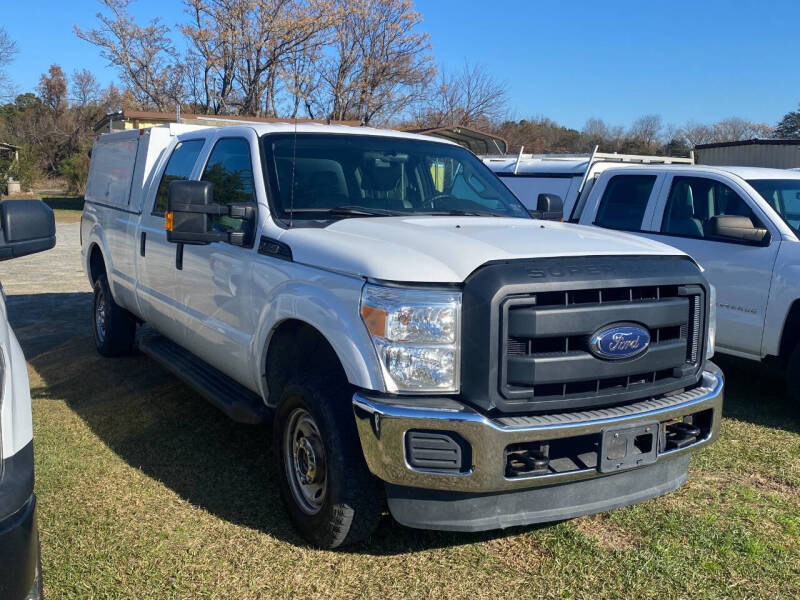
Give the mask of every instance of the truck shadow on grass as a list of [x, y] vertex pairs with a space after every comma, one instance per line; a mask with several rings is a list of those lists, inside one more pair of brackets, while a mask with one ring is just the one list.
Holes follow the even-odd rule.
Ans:
[[[31, 380], [34, 399], [64, 400], [102, 442], [128, 464], [171, 489], [186, 501], [230, 522], [252, 528], [292, 544], [303, 545], [304, 541], [295, 534], [281, 503], [278, 490], [278, 469], [271, 447], [271, 431], [268, 427], [235, 424], [148, 358], [139, 354], [119, 359], [106, 359], [96, 353], [90, 330], [90, 293], [11, 296], [8, 303], [11, 321], [35, 373]], [[738, 392], [727, 394], [725, 414], [769, 426], [800, 430], [796, 412], [790, 414], [790, 403], [773, 387], [766, 392], [759, 379], [734, 363], [728, 383]], [[391, 555], [426, 549], [473, 543], [511, 535], [520, 529], [474, 534], [462, 534], [413, 530], [398, 525], [387, 514], [372, 540], [347, 551], [377, 555]]]

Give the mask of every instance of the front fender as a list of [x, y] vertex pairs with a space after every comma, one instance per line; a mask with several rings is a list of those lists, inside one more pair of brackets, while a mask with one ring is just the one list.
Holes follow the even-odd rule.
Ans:
[[385, 387], [378, 359], [372, 342], [359, 314], [360, 298], [363, 280], [334, 274], [318, 276], [304, 281], [287, 281], [269, 290], [259, 303], [264, 308], [259, 317], [253, 352], [258, 357], [256, 379], [260, 382], [262, 397], [269, 399], [268, 384], [265, 375], [266, 358], [270, 339], [277, 326], [288, 320], [299, 320], [315, 328], [324, 336], [336, 353], [351, 384], [366, 389], [384, 392]]
[[781, 344], [789, 311], [794, 303], [800, 296], [800, 287], [798, 283], [800, 279], [800, 243], [783, 241], [779, 250], [774, 268], [765, 321], [764, 332], [762, 339], [762, 356], [779, 356]]

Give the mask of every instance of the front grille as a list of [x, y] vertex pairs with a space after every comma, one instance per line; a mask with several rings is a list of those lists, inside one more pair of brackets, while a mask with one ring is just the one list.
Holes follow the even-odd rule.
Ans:
[[[476, 269], [463, 283], [462, 304], [461, 400], [492, 414], [516, 414], [538, 415], [620, 406], [688, 389], [698, 382], [704, 355], [704, 322], [707, 283], [696, 264], [687, 256], [577, 256], [495, 261]], [[602, 359], [589, 352], [589, 338], [607, 325], [624, 323], [646, 327], [652, 340], [649, 349], [635, 357], [616, 360]]]
[[[672, 390], [690, 381], [698, 372], [702, 338], [704, 294], [701, 285], [658, 285], [609, 287], [552, 291], [507, 296], [500, 304], [501, 338], [499, 392], [507, 399], [530, 404], [536, 410], [546, 410], [607, 405]], [[644, 353], [630, 359], [610, 360], [597, 357], [589, 351], [589, 340], [593, 334], [607, 326], [619, 323], [630, 323], [646, 327], [650, 335], [650, 345]]]

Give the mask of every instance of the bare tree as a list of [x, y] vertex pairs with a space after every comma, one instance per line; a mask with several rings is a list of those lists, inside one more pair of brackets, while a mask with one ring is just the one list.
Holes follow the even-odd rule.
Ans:
[[321, 112], [335, 120], [359, 120], [366, 124], [378, 119], [387, 119], [410, 106], [419, 98], [424, 87], [435, 73], [427, 34], [416, 32], [415, 28], [421, 21], [421, 15], [414, 10], [411, 0], [335, 0], [335, 21], [332, 29], [333, 39], [330, 58], [322, 65], [316, 99]]
[[197, 100], [205, 106], [205, 112], [217, 114], [230, 112], [234, 92], [235, 72], [241, 47], [240, 41], [243, 27], [247, 21], [250, 4], [248, 0], [183, 0], [192, 22], [181, 27], [181, 31], [191, 44], [188, 61], [197, 64], [198, 80], [202, 81], [202, 98]]
[[96, 104], [100, 96], [100, 87], [94, 75], [87, 69], [73, 71], [72, 80], [72, 84], [70, 88], [71, 93], [74, 100], [78, 105], [83, 107]]
[[663, 122], [661, 116], [656, 114], [648, 114], [640, 117], [635, 120], [631, 126], [629, 134], [632, 140], [641, 144], [641, 151], [654, 152], [658, 140], [663, 127]]
[[421, 125], [430, 127], [453, 126], [486, 126], [501, 119], [508, 111], [508, 85], [495, 79], [491, 74], [482, 67], [465, 62], [461, 70], [454, 73], [441, 72], [437, 82], [432, 86], [418, 120]]
[[237, 51], [235, 62], [235, 78], [241, 97], [240, 111], [245, 114], [276, 116], [277, 112], [277, 100], [280, 69], [292, 55], [306, 47], [314, 37], [329, 26], [331, 9], [329, 0], [243, 0], [246, 11], [237, 13], [239, 21], [233, 24], [231, 30], [234, 34]]
[[683, 136], [691, 148], [701, 144], [709, 143], [714, 141], [714, 132], [712, 128], [707, 125], [690, 121], [683, 127], [682, 132]]
[[56, 64], [52, 64], [49, 69], [47, 74], [42, 74], [37, 89], [40, 98], [44, 104], [55, 111], [59, 111], [66, 107], [67, 91], [67, 79], [61, 67]]
[[714, 141], [719, 142], [738, 141], [760, 137], [768, 137], [771, 132], [771, 128], [766, 124], [751, 122], [738, 117], [729, 117], [714, 124], [713, 128], [714, 134]]
[[291, 53], [284, 63], [280, 76], [289, 98], [290, 108], [290, 114], [292, 118], [297, 118], [301, 103], [309, 118], [315, 118], [315, 112], [313, 104], [313, 97], [320, 84], [319, 73], [316, 67], [322, 56], [325, 40], [324, 33], [311, 39], [307, 44]]
[[110, 14], [98, 13], [99, 28], [84, 31], [75, 25], [74, 29], [77, 36], [101, 48], [101, 55], [120, 70], [122, 78], [142, 105], [155, 107], [160, 110], [170, 109], [182, 101], [183, 68], [178, 59], [177, 54], [169, 38], [170, 30], [156, 18], [144, 27], [137, 25], [127, 9], [131, 0], [100, 0]]
[[8, 34], [4, 28], [0, 27], [0, 97], [6, 96], [9, 85], [8, 77], [5, 71], [5, 67], [13, 61], [14, 57], [18, 52], [18, 48], [16, 43]]
[[592, 117], [587, 120], [581, 132], [586, 138], [595, 139], [601, 141], [606, 141], [609, 137], [609, 132], [608, 127], [604, 121], [600, 118]]

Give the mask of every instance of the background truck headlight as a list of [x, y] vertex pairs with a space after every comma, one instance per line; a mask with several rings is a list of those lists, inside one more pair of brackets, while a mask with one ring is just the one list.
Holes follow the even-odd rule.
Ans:
[[368, 284], [363, 289], [361, 303], [361, 316], [370, 333], [384, 373], [389, 391], [453, 393], [459, 391], [461, 292], [457, 291], [396, 288]]
[[709, 283], [709, 304], [708, 327], [708, 331], [706, 353], [706, 359], [710, 359], [715, 354], [715, 339], [717, 320], [717, 295], [715, 287]]

